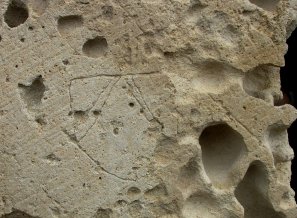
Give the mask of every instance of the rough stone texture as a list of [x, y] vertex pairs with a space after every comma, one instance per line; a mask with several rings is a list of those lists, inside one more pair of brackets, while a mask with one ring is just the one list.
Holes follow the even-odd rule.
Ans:
[[277, 106], [281, 97], [279, 75], [279, 67], [284, 64], [285, 41], [296, 25], [297, 13], [297, 0], [72, 0], [1, 0], [0, 61], [0, 98], [0, 179], [0, 214], [2, 218], [32, 217], [77, 218], [159, 217], [164, 218], [276, 218], [297, 218], [297, 211], [293, 192], [289, 185], [293, 153], [288, 143], [286, 129], [296, 117], [296, 111], [289, 105]]

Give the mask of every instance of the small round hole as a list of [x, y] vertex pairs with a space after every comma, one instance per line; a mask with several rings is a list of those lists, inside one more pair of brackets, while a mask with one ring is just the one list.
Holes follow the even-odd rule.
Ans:
[[43, 117], [39, 117], [34, 120], [38, 123], [38, 124], [42, 126], [47, 124], [45, 119]]
[[25, 38], [21, 38], [20, 40], [21, 42], [25, 42]]
[[93, 113], [96, 117], [97, 116], [101, 114], [101, 111], [99, 110], [94, 110]]
[[29, 25], [28, 30], [33, 31], [34, 27], [30, 26]]
[[119, 133], [119, 128], [114, 128], [113, 133], [116, 135], [120, 134]]
[[134, 107], [136, 105], [132, 102], [130, 102], [129, 105], [130, 107]]
[[68, 65], [69, 63], [70, 62], [66, 59], [61, 62], [65, 65]]

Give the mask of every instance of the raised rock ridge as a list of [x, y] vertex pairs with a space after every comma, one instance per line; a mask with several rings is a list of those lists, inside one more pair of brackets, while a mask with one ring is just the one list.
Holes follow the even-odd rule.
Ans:
[[284, 55], [287, 49], [285, 41], [296, 25], [297, 15], [297, 0], [102, 0], [1, 0], [0, 5], [0, 71], [1, 75], [0, 86], [0, 217], [5, 218], [130, 218], [237, 218], [297, 218], [297, 210], [293, 191], [290, 186], [292, 151], [288, 143], [286, 130], [297, 116], [294, 108], [288, 105], [278, 106], [277, 102], [283, 97], [280, 91], [279, 67], [284, 65]]

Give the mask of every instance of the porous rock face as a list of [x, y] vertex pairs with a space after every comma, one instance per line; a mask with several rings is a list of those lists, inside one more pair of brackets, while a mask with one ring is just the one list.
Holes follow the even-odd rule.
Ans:
[[279, 67], [283, 65], [286, 48], [286, 39], [296, 26], [297, 1], [289, 0], [72, 0], [1, 0], [0, 5], [1, 16], [0, 43], [0, 91], [0, 173], [0, 217], [5, 218], [28, 217], [51, 218], [116, 218], [120, 217], [161, 218], [297, 218], [297, 211], [293, 192], [289, 185], [291, 173], [290, 167], [293, 153], [288, 143], [286, 129], [296, 117], [294, 109], [290, 105], [277, 106], [281, 95], [280, 90]]

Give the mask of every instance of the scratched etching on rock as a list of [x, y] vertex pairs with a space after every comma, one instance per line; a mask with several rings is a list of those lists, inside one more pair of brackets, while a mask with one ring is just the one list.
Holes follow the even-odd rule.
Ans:
[[291, 164], [294, 154], [288, 142], [287, 129], [297, 117], [295, 109], [289, 105], [279, 105], [281, 98], [279, 70], [284, 64], [284, 56], [287, 49], [286, 40], [297, 25], [297, 1], [271, 0], [228, 0], [109, 0], [103, 1], [81, 0], [2, 0], [0, 4], [0, 176], [0, 218], [11, 218], [179, 218], [296, 218], [297, 210], [293, 191], [290, 186]]

